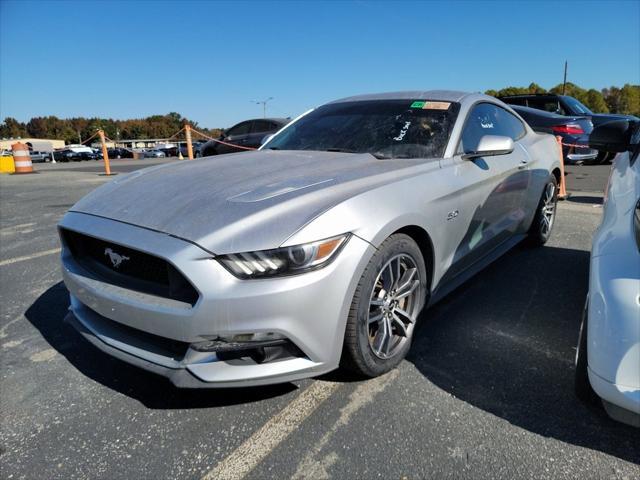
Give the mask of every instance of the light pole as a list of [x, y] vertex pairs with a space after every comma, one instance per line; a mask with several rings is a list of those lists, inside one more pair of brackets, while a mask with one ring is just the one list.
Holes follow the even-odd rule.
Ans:
[[266, 106], [267, 102], [274, 99], [274, 97], [270, 97], [266, 99], [261, 101], [257, 100], [250, 100], [251, 103], [254, 103], [260, 105], [260, 104], [263, 105], [263, 118], [266, 118]]

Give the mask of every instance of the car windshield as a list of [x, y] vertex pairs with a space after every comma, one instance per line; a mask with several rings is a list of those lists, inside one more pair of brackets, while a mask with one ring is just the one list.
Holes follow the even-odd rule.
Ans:
[[355, 153], [369, 153], [381, 159], [404, 158], [425, 158], [442, 157], [460, 108], [459, 104], [452, 102], [417, 100], [378, 100], [368, 101], [345, 102], [325, 105], [311, 112], [274, 137], [265, 145], [265, 149], [332, 151]]
[[573, 110], [579, 114], [592, 115], [593, 113], [591, 110], [576, 99], [572, 97], [566, 97], [564, 98], [567, 104], [569, 104], [572, 109]]

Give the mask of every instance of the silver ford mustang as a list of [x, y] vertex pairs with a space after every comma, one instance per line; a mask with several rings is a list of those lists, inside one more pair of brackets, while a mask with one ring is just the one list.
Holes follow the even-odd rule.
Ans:
[[446, 91], [418, 91], [353, 97], [326, 104], [300, 117], [269, 139], [259, 151], [226, 155], [148, 168], [114, 180], [81, 199], [60, 221], [64, 281], [72, 296], [68, 321], [101, 350], [130, 363], [165, 376], [179, 387], [225, 387], [276, 383], [322, 374], [342, 365], [366, 376], [377, 376], [395, 367], [408, 352], [419, 313], [521, 240], [540, 246], [548, 240], [554, 222], [559, 174], [559, 149], [553, 136], [536, 133], [504, 103], [485, 95]]

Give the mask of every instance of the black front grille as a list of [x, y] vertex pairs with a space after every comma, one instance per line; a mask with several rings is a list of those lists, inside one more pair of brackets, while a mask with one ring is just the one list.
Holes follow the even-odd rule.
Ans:
[[75, 261], [82, 267], [104, 282], [137, 291], [173, 299], [194, 305], [198, 298], [198, 293], [188, 281], [175, 267], [165, 260], [144, 252], [69, 230], [61, 229], [63, 240], [68, 247]]

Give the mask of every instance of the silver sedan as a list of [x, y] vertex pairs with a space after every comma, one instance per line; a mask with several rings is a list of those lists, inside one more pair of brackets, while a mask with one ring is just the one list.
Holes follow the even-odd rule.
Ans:
[[341, 365], [367, 377], [379, 375], [395, 367], [407, 355], [420, 313], [523, 239], [540, 246], [548, 240], [555, 220], [560, 153], [553, 136], [534, 133], [510, 107], [489, 96], [448, 91], [419, 91], [352, 97], [329, 103], [304, 114], [268, 140], [259, 151], [231, 154], [151, 167], [113, 180], [79, 201], [61, 220], [63, 276], [72, 298], [68, 320], [96, 347], [139, 367], [167, 376], [178, 387], [223, 387], [277, 383], [322, 374]]

